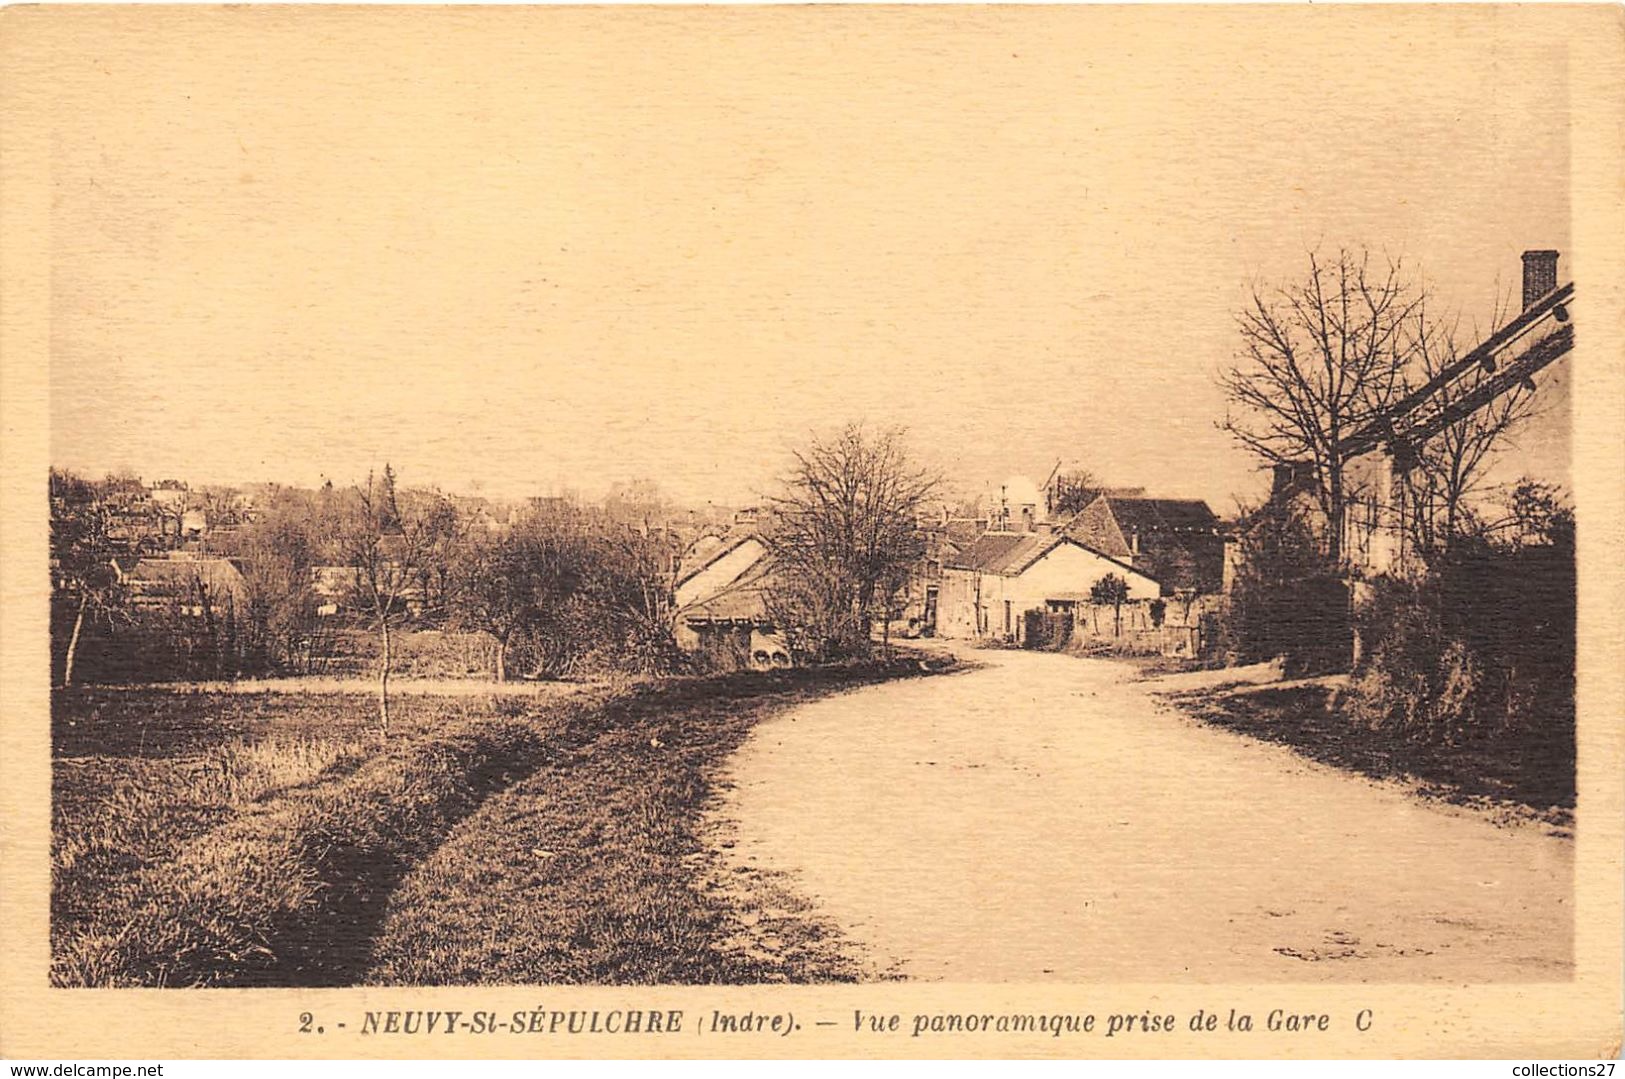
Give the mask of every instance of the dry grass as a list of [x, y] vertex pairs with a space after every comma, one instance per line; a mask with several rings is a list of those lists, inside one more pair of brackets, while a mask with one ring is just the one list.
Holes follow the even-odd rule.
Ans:
[[[279, 916], [268, 908], [256, 914], [230, 897], [253, 888], [264, 888], [269, 905], [299, 903], [303, 870], [284, 857], [294, 833], [320, 819], [319, 805], [343, 813], [352, 782], [365, 773], [382, 785], [378, 761], [399, 761], [416, 750], [467, 728], [488, 713], [482, 702], [403, 697], [397, 707], [399, 736], [380, 754], [369, 703], [346, 695], [266, 699], [153, 690], [60, 693], [53, 704], [55, 762], [53, 809], [53, 979], [59, 984], [211, 983], [239, 977], [264, 965], [260, 939], [283, 930], [260, 923]], [[188, 935], [213, 942], [222, 962], [178, 958], [195, 945], [179, 939]], [[235, 929], [221, 920], [220, 909], [234, 905], [241, 916]]]
[[532, 723], [490, 718], [456, 721], [437, 734], [393, 741], [388, 747], [357, 759], [354, 769], [331, 769], [316, 780], [253, 802], [174, 850], [172, 856], [136, 869], [124, 881], [123, 901], [108, 905], [56, 950], [54, 976], [59, 985], [336, 985], [352, 979], [381, 902], [406, 868], [427, 853], [456, 820], [532, 765], [545, 740]]
[[381, 748], [372, 736], [370, 705], [353, 697], [249, 697], [136, 690], [63, 694], [54, 702], [53, 984], [71, 986], [339, 985], [374, 980], [437, 983], [529, 977], [559, 981], [700, 981], [787, 977], [758, 958], [745, 965], [719, 943], [739, 936], [727, 899], [704, 894], [707, 873], [696, 832], [714, 767], [760, 717], [808, 696], [899, 673], [898, 669], [772, 672], [588, 690], [563, 700], [403, 698], [397, 710], [399, 735]]
[[295, 735], [232, 743], [180, 760], [130, 762], [123, 767], [108, 767], [106, 762], [78, 760], [62, 762], [63, 787], [84, 784], [100, 763], [105, 775], [91, 805], [80, 805], [93, 813], [70, 814], [71, 801], [63, 798], [52, 853], [52, 872], [62, 878], [75, 874], [83, 863], [154, 849], [160, 844], [159, 830], [173, 830], [178, 822], [166, 819], [185, 812], [207, 820], [215, 810], [230, 810], [279, 790], [309, 781], [355, 751], [354, 741]]
[[369, 982], [381, 984], [674, 984], [853, 980], [858, 972], [830, 928], [809, 917], [770, 917], [783, 902], [748, 885], [721, 883], [701, 831], [721, 763], [759, 721], [802, 701], [904, 670], [849, 669], [735, 675], [635, 693], [611, 703], [592, 724], [577, 731], [531, 775], [492, 799], [450, 833], [445, 843], [407, 877], [391, 899], [374, 949]]

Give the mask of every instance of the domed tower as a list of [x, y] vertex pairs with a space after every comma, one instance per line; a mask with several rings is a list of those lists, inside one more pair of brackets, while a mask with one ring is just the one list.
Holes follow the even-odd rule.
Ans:
[[1044, 499], [1037, 486], [1025, 476], [1011, 476], [1000, 487], [997, 517], [997, 530], [1011, 532], [1034, 532], [1046, 518]]

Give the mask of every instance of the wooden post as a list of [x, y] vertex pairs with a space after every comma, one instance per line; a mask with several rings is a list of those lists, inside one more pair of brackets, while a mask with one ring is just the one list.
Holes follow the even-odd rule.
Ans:
[[391, 661], [391, 638], [387, 614], [381, 620], [382, 651], [379, 680], [379, 699], [380, 733], [381, 738], [388, 739], [390, 723], [388, 697], [388, 685]]

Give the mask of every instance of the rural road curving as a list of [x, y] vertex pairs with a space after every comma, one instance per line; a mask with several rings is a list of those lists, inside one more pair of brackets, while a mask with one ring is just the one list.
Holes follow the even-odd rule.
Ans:
[[730, 787], [719, 813], [734, 844], [724, 852], [733, 865], [780, 873], [880, 969], [919, 979], [959, 981], [1533, 981], [1566, 978], [1572, 968], [1572, 843], [1532, 827], [1501, 828], [1484, 818], [1305, 760], [1287, 749], [1204, 726], [1159, 702], [1124, 664], [1045, 654], [981, 651], [982, 670], [874, 686], [804, 705], [757, 728], [730, 763]]

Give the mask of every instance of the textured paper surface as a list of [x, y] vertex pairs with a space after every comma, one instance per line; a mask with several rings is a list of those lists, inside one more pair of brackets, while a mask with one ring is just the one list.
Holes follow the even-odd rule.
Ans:
[[[1623, 730], [1619, 655], [1622, 423], [1625, 41], [1617, 7], [1425, 8], [212, 9], [8, 8], [0, 18], [0, 333], [5, 502], [0, 522], [0, 806], [4, 807], [2, 1050], [7, 1057], [932, 1056], [1614, 1056], [1620, 1043]], [[310, 482], [381, 454], [414, 452], [519, 490], [529, 478], [506, 444], [457, 437], [522, 411], [478, 389], [518, 390], [521, 361], [534, 379], [534, 408], [557, 416], [556, 474], [613, 477], [621, 461], [594, 456], [593, 432], [617, 430], [627, 472], [662, 474], [684, 495], [735, 498], [765, 477], [754, 459], [724, 473], [710, 452], [682, 452], [707, 437], [751, 451], [851, 394], [939, 396], [954, 428], [934, 433], [974, 468], [992, 469], [1046, 402], [1000, 397], [1001, 365], [1051, 364], [1057, 380], [1093, 380], [1110, 413], [1179, 411], [1115, 365], [1163, 371], [1170, 397], [1185, 392], [1188, 351], [1224, 349], [1230, 325], [1175, 330], [1200, 299], [1177, 286], [1221, 263], [1267, 272], [1354, 221], [1403, 221], [1408, 253], [1449, 252], [1442, 284], [1458, 297], [1511, 281], [1505, 254], [1439, 201], [1465, 170], [1506, 160], [1495, 242], [1526, 220], [1529, 246], [1559, 245], [1585, 305], [1573, 367], [1573, 493], [1579, 519], [1579, 752], [1573, 980], [1452, 984], [879, 983], [855, 986], [277, 990], [69, 990], [49, 988], [49, 751], [45, 473], [66, 444], [98, 461], [123, 453], [120, 426], [173, 424], [175, 472], [202, 469], [222, 431], [255, 430], [261, 452], [212, 463], [240, 477]], [[356, 1037], [369, 1009], [625, 1009], [793, 1013], [794, 1036]], [[587, 247], [561, 297], [535, 281], [524, 302], [559, 312], [543, 357], [498, 332], [491, 355], [466, 356], [467, 333], [516, 316], [499, 305], [514, 229]], [[1173, 1032], [1142, 1037], [906, 1036], [914, 1014], [1149, 1012], [1179, 1016]], [[1158, 440], [1126, 433], [1118, 468], [1224, 486], [1218, 435], [1192, 428]], [[1331, 1013], [1328, 1034], [1190, 1032], [1191, 1013]], [[1034, 322], [1114, 320], [1091, 354], [1057, 360]], [[879, 285], [912, 298], [905, 326], [866, 327], [840, 303]], [[1566, 110], [1514, 110], [1485, 87], [1567, 83]], [[1321, 163], [1324, 172], [1284, 190], [1245, 182], [1277, 157]], [[436, 404], [434, 430], [366, 422], [370, 409], [397, 417], [414, 399]], [[603, 331], [631, 281], [652, 297], [637, 319]], [[1055, 248], [1055, 201], [1097, 214]], [[1329, 124], [1358, 99], [1395, 118], [1389, 145], [1382, 121]], [[902, 1017], [903, 1035], [853, 1032], [853, 1011]], [[460, 227], [452, 262], [414, 263], [413, 251]], [[120, 326], [139, 327], [162, 357], [121, 356]], [[1132, 293], [1127, 304], [1067, 306], [1077, 288]], [[830, 288], [830, 305], [798, 305], [783, 281]], [[348, 302], [311, 319], [298, 313], [329, 285]], [[693, 413], [654, 423], [665, 386]], [[1568, 176], [1566, 208], [1544, 198], [1552, 170]], [[227, 408], [197, 380], [223, 380], [242, 391]], [[299, 1033], [301, 1012], [352, 1032]], [[1190, 187], [1185, 210], [1167, 212], [1169, 182]], [[278, 378], [243, 377], [235, 365], [270, 363]], [[252, 221], [261, 184], [276, 226]], [[962, 339], [976, 361], [936, 359]], [[826, 340], [842, 359], [809, 361]]]

